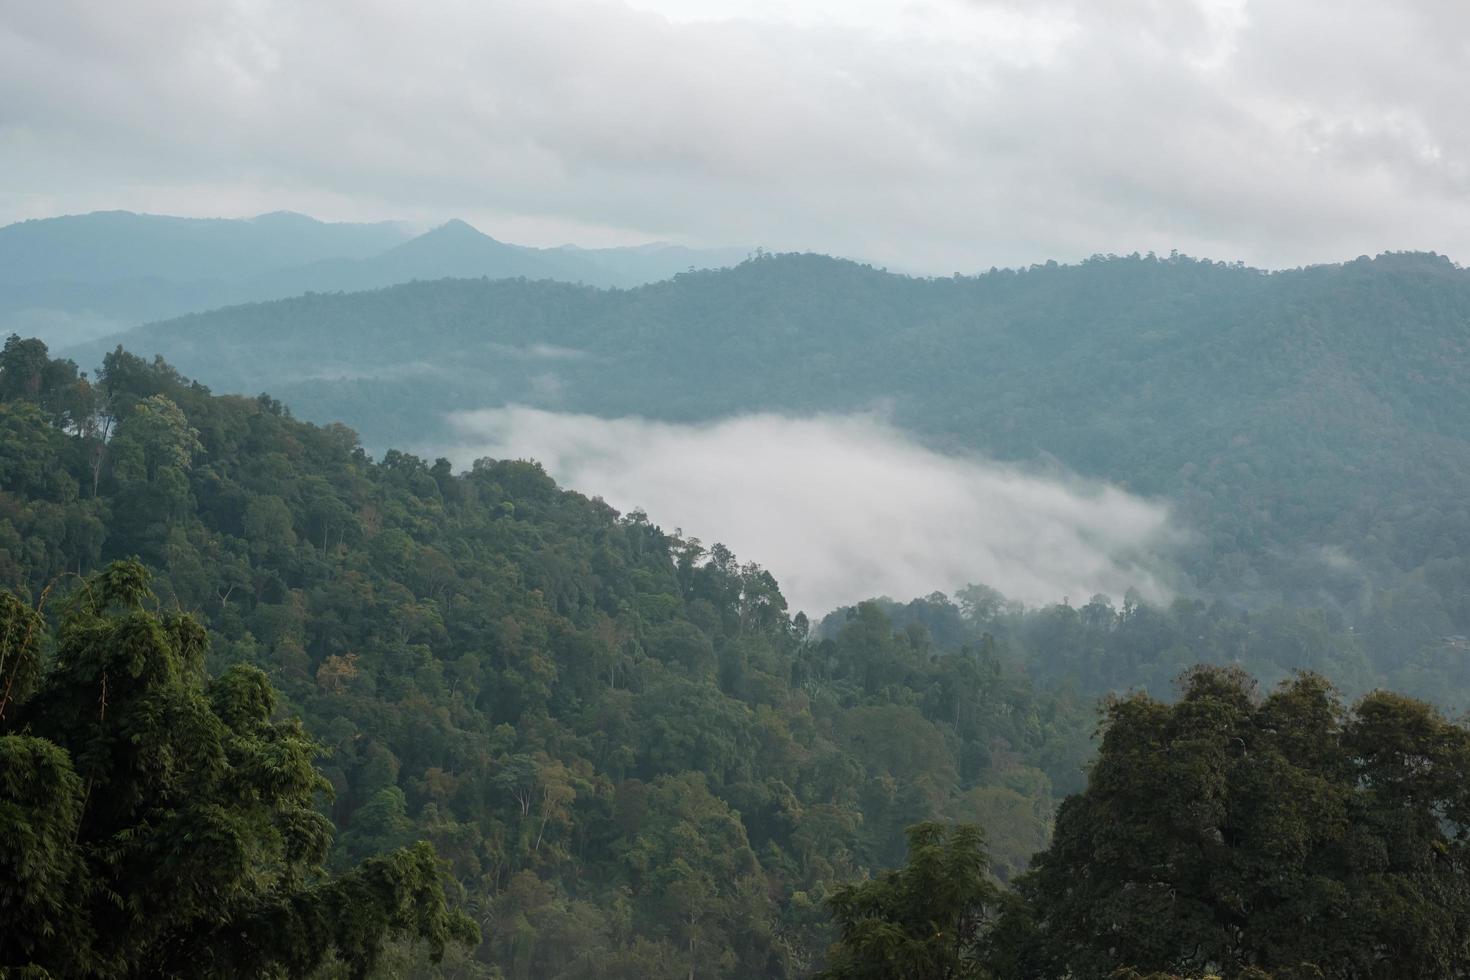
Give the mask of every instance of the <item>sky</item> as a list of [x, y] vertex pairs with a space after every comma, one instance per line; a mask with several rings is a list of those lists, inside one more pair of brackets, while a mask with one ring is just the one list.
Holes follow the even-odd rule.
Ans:
[[652, 240], [833, 252], [908, 271], [946, 274], [1113, 252], [1171, 250], [1277, 268], [1397, 249], [1430, 249], [1470, 261], [1470, 5], [1460, 0], [526, 0], [129, 0], [0, 0], [0, 222], [110, 208], [203, 216], [242, 216], [286, 208], [333, 220], [405, 220], [425, 227], [457, 216], [506, 241], [606, 245]]
[[1170, 558], [1185, 538], [1164, 503], [1138, 497], [1111, 486], [1055, 472], [1040, 473], [977, 456], [936, 454], [875, 415], [825, 415], [797, 418], [768, 414], [738, 416], [696, 426], [631, 418], [609, 419], [512, 406], [459, 413], [455, 418], [462, 441], [445, 452], [462, 467], [479, 457], [537, 459], [562, 485], [600, 496], [623, 513], [642, 508], [659, 526], [701, 539], [707, 547], [722, 542], [742, 560], [754, 560], [774, 573], [792, 608], [819, 617], [835, 608], [884, 594], [900, 600], [979, 583], [1034, 606], [1069, 599], [1078, 606], [1100, 592], [1121, 601], [1132, 588], [1150, 602], [1167, 600], [1175, 583]]

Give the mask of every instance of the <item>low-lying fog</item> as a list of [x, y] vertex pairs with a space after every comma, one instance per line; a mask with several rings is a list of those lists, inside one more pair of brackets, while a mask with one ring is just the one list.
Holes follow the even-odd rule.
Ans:
[[1166, 556], [1179, 536], [1164, 506], [1097, 482], [1038, 474], [973, 455], [955, 456], [933, 452], [875, 417], [748, 415], [700, 425], [671, 424], [636, 418], [611, 419], [509, 407], [461, 413], [452, 418], [463, 440], [448, 453], [460, 466], [482, 457], [538, 459], [563, 486], [599, 495], [624, 512], [641, 507], [661, 526], [729, 546], [742, 561], [755, 560], [775, 574], [793, 609], [819, 615], [840, 605], [882, 594], [904, 599], [979, 581], [1027, 603], [1055, 602], [1068, 595], [1076, 603], [1100, 591], [1119, 598], [1131, 586], [1152, 600], [1168, 597]]

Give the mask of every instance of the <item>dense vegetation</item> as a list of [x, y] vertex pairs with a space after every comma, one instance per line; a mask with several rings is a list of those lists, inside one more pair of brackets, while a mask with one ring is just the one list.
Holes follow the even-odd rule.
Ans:
[[991, 647], [940, 653], [920, 629], [896, 632], [877, 606], [865, 606], [834, 639], [808, 643], [804, 619], [790, 616], [772, 575], [721, 548], [667, 535], [641, 514], [618, 515], [600, 501], [560, 490], [532, 463], [483, 461], [464, 474], [393, 451], [373, 463], [346, 429], [298, 423], [273, 400], [215, 397], [164, 365], [117, 353], [89, 380], [33, 342], [11, 341], [0, 362], [0, 582], [33, 599], [77, 592], [81, 576], [135, 554], [148, 565], [163, 608], [188, 611], [209, 629], [208, 674], [228, 678], [240, 663], [259, 666], [328, 754], [321, 764], [336, 793], [326, 812], [338, 830], [326, 865], [336, 870], [423, 838], [448, 862], [459, 902], [487, 938], [466, 962], [451, 948], [445, 967], [459, 977], [498, 969], [509, 977], [801, 976], [821, 958], [830, 938], [823, 899], [835, 884], [903, 860], [905, 827], [924, 819], [979, 821], [989, 828], [997, 874], [1009, 878], [1046, 839], [1055, 788], [1077, 787], [1094, 715], [1084, 699], [1038, 692]]
[[1085, 792], [1065, 801], [1058, 812], [1055, 839], [1020, 886], [1035, 933], [1022, 958], [1031, 965], [1007, 974], [1019, 977], [1096, 976], [1122, 964], [1141, 970], [1247, 977], [1262, 969], [1282, 978], [1464, 977], [1470, 970], [1470, 734], [1421, 702], [1378, 691], [1347, 708], [1322, 678], [1307, 674], [1261, 697], [1239, 672], [1200, 669], [1191, 675], [1178, 702], [1170, 706], [1140, 695], [1117, 701], [1107, 711], [1104, 737]]
[[[1275, 604], [1251, 612], [1222, 601], [1182, 597], [1161, 608], [1127, 597], [1120, 606], [1100, 594], [1081, 606], [1064, 603], [1028, 609], [983, 586], [970, 586], [952, 599], [941, 594], [899, 603], [884, 598], [870, 602], [899, 629], [919, 632], [940, 650], [994, 644], [1043, 688], [1067, 686], [1091, 696], [1140, 688], [1162, 698], [1171, 695], [1181, 672], [1202, 663], [1239, 665], [1269, 685], [1289, 678], [1295, 671], [1310, 670], [1327, 676], [1353, 696], [1381, 687], [1407, 692], [1459, 713], [1470, 705], [1470, 646], [1461, 636], [1441, 634], [1448, 625], [1431, 604], [1404, 601], [1404, 593], [1384, 593], [1355, 625], [1333, 610]], [[846, 607], [826, 616], [817, 628], [822, 635], [835, 636], [860, 609]]]
[[[774, 256], [631, 290], [606, 292], [557, 283], [457, 281], [425, 282], [372, 293], [311, 297], [224, 310], [140, 329], [128, 338], [129, 349], [160, 353], [217, 389], [250, 393], [268, 389], [314, 420], [352, 419], [372, 447], [443, 445], [453, 440], [442, 413], [510, 402], [610, 416], [633, 414], [668, 420], [711, 419], [742, 411], [840, 411], [888, 405], [895, 421], [941, 447], [978, 449], [1005, 459], [1054, 463], [1168, 500], [1198, 540], [1182, 557], [1194, 590], [1253, 606], [1281, 600], [1336, 607], [1354, 622], [1372, 613], [1392, 617], [1412, 607], [1433, 639], [1470, 634], [1470, 515], [1460, 489], [1470, 481], [1470, 351], [1463, 342], [1470, 315], [1470, 274], [1437, 256], [1405, 254], [1277, 273], [1177, 257], [1134, 256], [945, 279], [914, 279], [820, 256]], [[104, 351], [77, 352], [90, 365]]]
[[842, 929], [823, 977], [829, 980], [1054, 980], [1058, 978], [1284, 980], [1335, 978], [1464, 977], [1470, 973], [1470, 734], [1421, 702], [1378, 691], [1347, 707], [1322, 677], [1306, 673], [1262, 696], [1249, 676], [1234, 669], [1202, 668], [1189, 672], [1179, 701], [1170, 705], [1140, 694], [1109, 703], [1099, 753], [1084, 790], [1061, 803], [1054, 839], [1009, 892], [984, 879], [984, 838], [976, 828], [920, 824], [911, 829], [907, 866], [837, 890], [830, 902]]
[[[33, 653], [19, 676], [44, 680], [13, 716], [82, 761], [88, 750], [61, 724], [113, 657], [131, 658], [128, 623], [152, 622], [148, 672], [228, 744], [278, 742], [298, 774], [277, 806], [315, 834], [308, 856], [338, 874], [319, 889], [388, 867], [409, 887], [432, 873], [423, 839], [444, 859], [455, 905], [481, 930], [482, 944], [428, 961], [451, 929], [446, 910], [341, 918], [302, 913], [309, 949], [348, 969], [377, 962], [420, 975], [539, 977], [834, 976], [1104, 976], [1115, 969], [1250, 976], [1388, 976], [1410, 957], [1427, 976], [1463, 972], [1467, 735], [1418, 702], [1374, 693], [1348, 711], [1324, 683], [1305, 676], [1261, 699], [1238, 672], [1197, 670], [1174, 707], [1140, 693], [1111, 703], [1099, 760], [1087, 775], [1095, 693], [1134, 686], [1162, 692], [1179, 671], [1203, 660], [1243, 664], [1272, 681], [1309, 666], [1357, 690], [1409, 678], [1451, 699], [1466, 688], [1454, 638], [1431, 641], [1413, 610], [1350, 627], [1332, 613], [1180, 600], [1167, 610], [1101, 599], [1027, 611], [983, 586], [905, 604], [874, 601], [831, 615], [815, 630], [790, 614], [770, 573], [555, 485], [534, 463], [482, 460], [465, 473], [394, 451], [373, 463], [347, 428], [300, 423], [272, 398], [215, 397], [165, 364], [114, 351], [93, 380], [37, 342], [11, 338], [0, 355], [0, 583], [32, 601], [7, 605], [11, 624], [34, 622], [39, 600], [58, 634], [46, 673]], [[199, 927], [184, 902], [167, 929], [209, 944], [223, 971], [265, 961], [310, 966]], [[115, 975], [172, 969], [141, 934], [120, 948], [71, 944], [79, 956], [112, 957]], [[312, 821], [310, 753], [291, 716], [324, 746], [333, 841]], [[134, 554], [151, 569], [164, 616], [142, 610], [139, 566], [106, 564]], [[379, 948], [384, 931], [436, 940]], [[210, 751], [191, 737], [169, 751]], [[290, 887], [317, 872], [280, 873]], [[38, 800], [18, 782], [8, 796]], [[944, 831], [933, 821], [985, 827]]]
[[[121, 978], [302, 976], [328, 963], [354, 977], [365, 977], [379, 960], [388, 936], [427, 939], [435, 961], [448, 939], [474, 943], [479, 934], [463, 912], [449, 912], [433, 850], [425, 843], [370, 859], [335, 879], [322, 874], [333, 826], [313, 805], [326, 780], [312, 766], [315, 748], [296, 721], [274, 720], [275, 694], [262, 671], [238, 664], [207, 684], [202, 677], [207, 636], [192, 617], [152, 612], [146, 571], [136, 563], [117, 562], [68, 595], [60, 633], [52, 640], [39, 614], [8, 593], [0, 593], [0, 923], [0, 976]], [[55, 645], [49, 664], [41, 661], [47, 645]]]
[[829, 964], [815, 976], [820, 980], [977, 980], [989, 976], [990, 947], [996, 943], [994, 920], [1002, 902], [1002, 892], [988, 876], [983, 831], [971, 824], [949, 828], [936, 823], [919, 823], [909, 829], [909, 851], [906, 866], [838, 889], [828, 901], [839, 927], [839, 937], [829, 952]]

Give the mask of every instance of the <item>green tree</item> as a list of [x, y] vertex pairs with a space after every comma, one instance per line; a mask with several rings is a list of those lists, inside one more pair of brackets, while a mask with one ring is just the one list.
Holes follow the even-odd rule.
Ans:
[[1084, 792], [1063, 802], [1053, 841], [1021, 883], [1034, 923], [1033, 949], [1049, 949], [1059, 962], [1040, 975], [1103, 976], [1118, 968], [1192, 976], [1208, 972], [1243, 978], [1265, 969], [1280, 977], [1464, 977], [1470, 963], [1470, 734], [1421, 702], [1384, 692], [1369, 694], [1348, 711], [1324, 679], [1304, 674], [1261, 699], [1246, 674], [1221, 668], [1199, 668], [1186, 676], [1182, 698], [1172, 706], [1141, 695], [1114, 701], [1107, 710], [1101, 749]]
[[987, 874], [989, 862], [981, 829], [974, 825], [947, 826], [936, 823], [921, 823], [908, 829], [909, 853], [907, 866], [881, 874], [873, 880], [842, 887], [827, 900], [841, 935], [830, 951], [828, 967], [816, 976], [821, 980], [976, 980], [990, 976], [985, 967], [985, 929], [999, 907], [1001, 892]]
[[273, 495], [261, 495], [251, 499], [246, 507], [243, 519], [244, 535], [254, 555], [278, 559], [291, 553], [296, 544], [291, 512], [281, 498]]
[[157, 394], [138, 402], [116, 436], [113, 448], [118, 458], [116, 464], [121, 478], [149, 482], [157, 480], [161, 473], [172, 471], [181, 473], [189, 469], [194, 457], [202, 448], [197, 430], [191, 426], [188, 418], [178, 406], [164, 394]]
[[204, 679], [205, 632], [191, 617], [152, 612], [147, 572], [138, 564], [120, 561], [70, 595], [50, 666], [39, 668], [47, 639], [40, 618], [12, 596], [0, 602], [0, 825], [0, 969], [29, 969], [33, 975], [106, 977], [303, 976], [330, 958], [358, 977], [369, 972], [389, 938], [418, 937], [437, 955], [449, 941], [475, 942], [476, 927], [446, 904], [437, 859], [427, 843], [370, 859], [342, 877], [328, 878], [322, 868], [333, 830], [314, 802], [326, 784], [312, 763], [317, 750], [297, 722], [276, 719], [276, 696], [264, 673], [239, 665], [211, 682]]
[[761, 870], [737, 814], [709, 790], [702, 775], [690, 772], [660, 778], [650, 785], [639, 830], [625, 856], [634, 876], [638, 909], [645, 922], [659, 930], [680, 950], [690, 977], [749, 976], [753, 971], [751, 963], [741, 964], [738, 940], [742, 931], [754, 928], [769, 911], [763, 899], [751, 900]]
[[10, 334], [0, 352], [0, 400], [39, 400], [48, 366], [52, 363], [46, 345], [38, 339], [33, 338], [23, 339], [15, 334]]

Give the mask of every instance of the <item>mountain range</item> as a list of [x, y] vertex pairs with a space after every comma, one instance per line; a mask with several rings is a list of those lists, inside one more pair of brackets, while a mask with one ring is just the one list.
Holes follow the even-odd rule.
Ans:
[[197, 219], [113, 211], [27, 221], [0, 228], [0, 333], [42, 337], [54, 347], [67, 346], [149, 322], [222, 306], [320, 292], [369, 289], [420, 279], [467, 277], [551, 279], [621, 288], [664, 278], [690, 268], [729, 265], [744, 259], [748, 249], [696, 249], [664, 243], [618, 248], [533, 248], [501, 242], [456, 219], [416, 237], [401, 223], [325, 223], [300, 214], [277, 212], [246, 219]]
[[[85, 611], [61, 629], [52, 700], [21, 701], [25, 726], [46, 706], [81, 750], [95, 741], [96, 665], [128, 680], [145, 657], [110, 637], [193, 637], [193, 669], [147, 669], [145, 677], [252, 676], [262, 722], [274, 698], [321, 743], [335, 843], [319, 855], [342, 874], [374, 855], [426, 840], [486, 941], [437, 968], [397, 945], [394, 975], [523, 978], [807, 977], [832, 937], [818, 897], [904, 860], [904, 830], [927, 820], [983, 825], [990, 852], [964, 865], [1011, 882], [1026, 868], [1055, 876], [1054, 855], [1081, 855], [1067, 875], [1094, 882], [1115, 864], [1094, 857], [1100, 785], [1154, 822], [1124, 902], [1198, 816], [1197, 800], [1285, 801], [1254, 826], [1328, 828], [1367, 857], [1288, 844], [1296, 880], [1330, 881], [1327, 907], [1415, 826], [1402, 892], [1428, 897], [1389, 922], [1460, 922], [1441, 899], [1461, 874], [1444, 796], [1464, 784], [1467, 735], [1408, 692], [1456, 712], [1470, 699], [1470, 274], [1437, 254], [1394, 254], [1279, 273], [1181, 257], [1128, 256], [940, 279], [911, 278], [821, 255], [763, 255], [625, 290], [537, 278], [433, 278], [356, 292], [320, 292], [196, 313], [72, 347], [56, 360], [36, 341], [8, 340], [0, 364], [0, 572], [13, 626], [57, 589], [48, 609]], [[1168, 504], [1188, 532], [1178, 596], [1166, 606], [1098, 595], [1032, 609], [1005, 600], [1003, 580], [905, 602], [863, 602], [812, 623], [790, 610], [772, 569], [557, 485], [533, 461], [481, 458], [462, 472], [432, 452], [456, 438], [456, 411], [521, 404], [555, 412], [693, 423], [744, 415], [879, 414], [933, 449], [995, 457], [1061, 481], [1081, 473]], [[313, 260], [317, 280], [350, 289], [386, 269], [433, 275], [506, 249], [454, 224], [367, 258]], [[134, 748], [139, 705], [191, 703], [114, 682], [106, 716]], [[56, 785], [86, 791], [33, 765], [19, 814], [52, 813]], [[1225, 854], [1221, 881], [1241, 880], [1211, 816], [1189, 854]], [[853, 533], [852, 553], [905, 561], [890, 535]], [[192, 745], [196, 728], [149, 709], [147, 730]], [[177, 839], [146, 819], [104, 839], [152, 843]], [[805, 548], [810, 529], [774, 507], [767, 519]], [[1087, 975], [1117, 975], [1110, 928]], [[926, 507], [913, 481], [892, 483], [897, 510]], [[1248, 860], [1276, 890], [1283, 878], [1258, 847]], [[1372, 957], [1385, 946], [1353, 924], [1342, 931]], [[714, 450], [689, 443], [685, 468], [710, 467]], [[756, 482], [747, 444], [722, 451]], [[128, 605], [105, 598], [116, 581], [139, 585]], [[1185, 693], [1176, 708], [1136, 692], [1165, 693], [1177, 681]], [[860, 475], [825, 493], [834, 510]], [[1094, 758], [1097, 696], [1108, 715]], [[1360, 906], [1382, 907], [1373, 874]], [[1308, 758], [1335, 783], [1283, 761]], [[697, 945], [666, 923], [698, 923]], [[1428, 887], [1412, 868], [1448, 869]], [[1350, 869], [1341, 888], [1317, 869]], [[99, 652], [70, 658], [79, 637]], [[787, 460], [821, 449], [785, 445]]]
[[349, 420], [370, 447], [430, 450], [454, 443], [456, 411], [508, 405], [694, 423], [745, 413], [879, 412], [933, 447], [1101, 478], [1141, 495], [1165, 500], [1196, 537], [1186, 561], [1192, 590], [1241, 598], [1284, 595], [1348, 607], [1361, 601], [1366, 583], [1401, 582], [1425, 593], [1440, 632], [1470, 632], [1470, 515], [1462, 495], [1470, 472], [1470, 274], [1438, 255], [1387, 254], [1345, 263], [1278, 272], [1179, 257], [1130, 256], [942, 279], [911, 278], [820, 255], [775, 255], [623, 291], [544, 281], [454, 279], [232, 307], [156, 324], [66, 352], [87, 368], [118, 343], [144, 356], [156, 353], [217, 391], [274, 394], [308, 420]]

